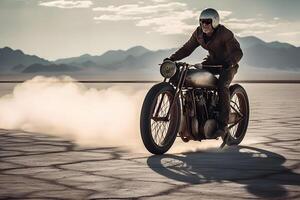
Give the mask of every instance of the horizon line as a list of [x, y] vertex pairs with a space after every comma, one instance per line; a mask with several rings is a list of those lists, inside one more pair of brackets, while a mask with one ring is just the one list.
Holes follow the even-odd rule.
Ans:
[[[149, 80], [143, 80], [145, 81], [139, 80], [102, 80], [104, 81], [98, 80], [80, 80], [78, 81], [60, 81], [63, 82], [71, 82], [90, 83], [158, 83], [163, 81]], [[231, 82], [234, 83], [267, 83], [265, 84], [271, 83], [288, 84], [292, 83], [293, 84], [300, 84], [300, 80], [235, 80]], [[0, 83], [22, 83], [28, 80], [0, 80]]]

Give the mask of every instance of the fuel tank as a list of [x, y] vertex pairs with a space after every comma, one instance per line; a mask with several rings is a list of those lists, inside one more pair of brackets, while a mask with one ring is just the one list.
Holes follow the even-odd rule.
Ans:
[[203, 88], [209, 88], [209, 89], [218, 87], [217, 86], [217, 83], [218, 79], [211, 73], [203, 69], [189, 69], [187, 73], [187, 74], [184, 86], [188, 87]]

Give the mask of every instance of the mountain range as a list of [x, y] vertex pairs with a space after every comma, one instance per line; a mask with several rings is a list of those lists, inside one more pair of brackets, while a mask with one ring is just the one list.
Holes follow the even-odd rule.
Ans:
[[[83, 73], [87, 74], [104, 73], [120, 73], [118, 74], [135, 72], [148, 73], [153, 73], [158, 65], [164, 58], [168, 57], [177, 50], [177, 48], [157, 50], [153, 51], [149, 50], [142, 46], [136, 46], [126, 50], [110, 50], [101, 55], [94, 55], [86, 54], [76, 57], [67, 58], [50, 61], [34, 55], [28, 55], [19, 50], [14, 50], [8, 47], [0, 48], [0, 74], [11, 73], [21, 74], [30, 73], [38, 74], [57, 73]], [[266, 42], [253, 36], [238, 38], [244, 53], [244, 57], [240, 63], [244, 68], [255, 67], [259, 69], [269, 70], [270, 69], [275, 70], [292, 71], [300, 71], [300, 48], [287, 43], [275, 42]], [[201, 48], [197, 48], [193, 54], [183, 61], [193, 63], [201, 62], [202, 58], [208, 53]]]

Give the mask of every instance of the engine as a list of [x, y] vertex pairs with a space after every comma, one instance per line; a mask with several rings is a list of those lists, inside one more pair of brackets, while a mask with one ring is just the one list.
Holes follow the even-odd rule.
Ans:
[[217, 124], [216, 120], [218, 116], [217, 106], [218, 98], [216, 92], [212, 91], [208, 91], [200, 89], [196, 90], [195, 91], [195, 100], [197, 117], [198, 125], [198, 139], [204, 139], [209, 132], [215, 131]]
[[184, 92], [183, 104], [183, 116], [181, 136], [184, 141], [195, 140], [199, 140], [206, 139], [208, 134], [216, 130], [217, 124], [216, 120], [217, 107], [217, 103], [218, 99], [216, 93], [212, 91], [204, 89], [194, 89], [192, 90], [188, 90]]

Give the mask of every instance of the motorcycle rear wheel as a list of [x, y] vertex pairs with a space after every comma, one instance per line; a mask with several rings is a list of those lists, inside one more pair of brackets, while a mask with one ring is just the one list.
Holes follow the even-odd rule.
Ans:
[[176, 138], [180, 123], [180, 105], [179, 98], [175, 99], [174, 105], [170, 111], [169, 118], [166, 118], [167, 114], [175, 95], [175, 89], [169, 83], [163, 82], [153, 86], [149, 91], [146, 96], [144, 100], [141, 112], [140, 121], [140, 129], [142, 140], [146, 148], [150, 153], [155, 154], [163, 154], [169, 150], [173, 144]]
[[247, 94], [245, 90], [241, 85], [237, 84], [230, 86], [230, 90], [231, 100], [230, 105], [231, 109], [231, 113], [235, 113], [237, 115], [242, 115], [242, 116], [238, 122], [239, 123], [235, 123], [229, 124], [229, 132], [226, 144], [230, 146], [232, 145], [236, 145], [240, 144], [245, 136], [247, 129], [249, 121], [249, 100]]

